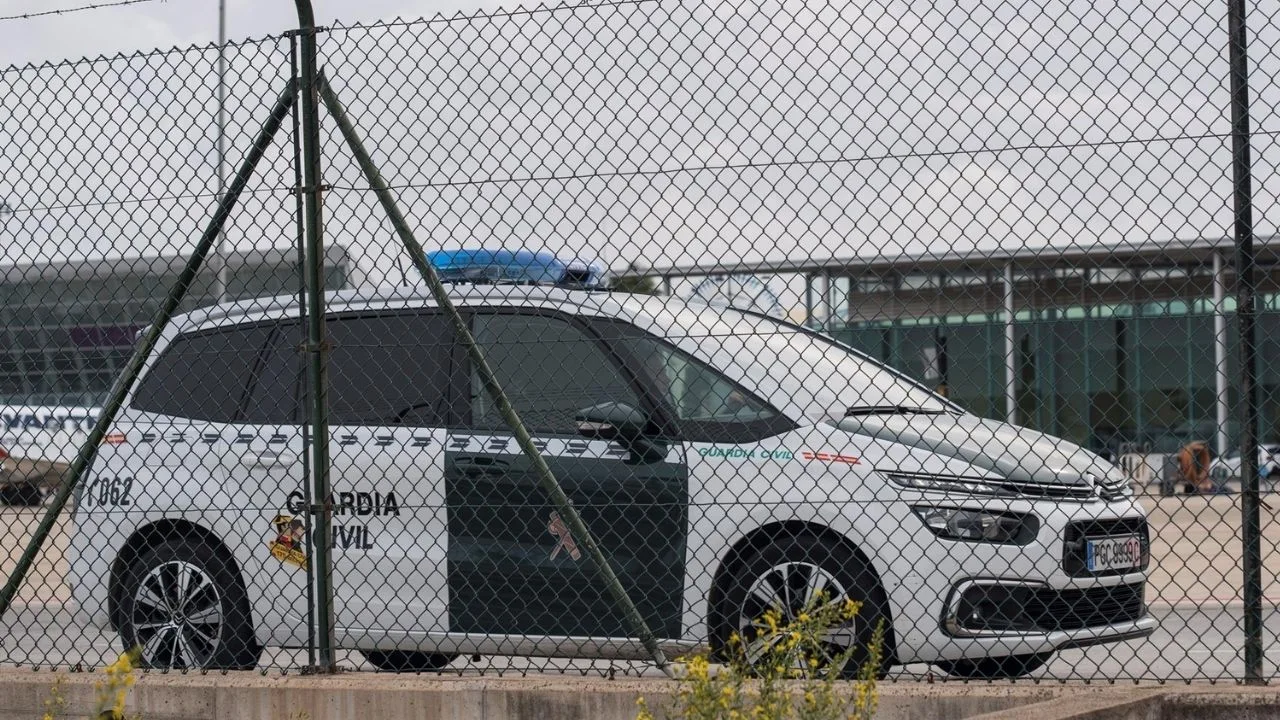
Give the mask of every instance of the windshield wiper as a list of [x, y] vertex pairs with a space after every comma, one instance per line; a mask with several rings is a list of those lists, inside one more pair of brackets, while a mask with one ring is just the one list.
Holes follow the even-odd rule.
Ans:
[[947, 411], [919, 407], [899, 405], [878, 405], [876, 406], [857, 406], [849, 407], [846, 411], [844, 417], [876, 415], [936, 415], [943, 414]]

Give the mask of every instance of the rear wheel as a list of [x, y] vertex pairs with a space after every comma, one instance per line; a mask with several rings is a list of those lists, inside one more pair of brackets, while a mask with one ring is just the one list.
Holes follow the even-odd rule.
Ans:
[[379, 670], [391, 672], [413, 672], [438, 671], [449, 665], [457, 656], [449, 654], [420, 652], [416, 651], [362, 651], [368, 661]]
[[1053, 653], [1043, 653], [1025, 655], [945, 661], [936, 662], [935, 665], [951, 676], [968, 679], [1006, 679], [1020, 677], [1031, 673], [1041, 668], [1053, 657]]
[[230, 560], [223, 553], [196, 539], [176, 538], [143, 551], [126, 571], [121, 588], [121, 637], [126, 650], [139, 647], [143, 666], [164, 669], [216, 668], [221, 669], [251, 669], [256, 665], [261, 649], [255, 639], [244, 587]]

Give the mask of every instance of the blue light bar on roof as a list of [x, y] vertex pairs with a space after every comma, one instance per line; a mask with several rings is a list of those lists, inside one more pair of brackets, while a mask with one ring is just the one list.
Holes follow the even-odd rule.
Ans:
[[444, 282], [458, 282], [548, 285], [584, 288], [602, 287], [604, 271], [600, 264], [576, 258], [564, 262], [547, 251], [516, 250], [459, 249], [428, 252], [428, 260]]

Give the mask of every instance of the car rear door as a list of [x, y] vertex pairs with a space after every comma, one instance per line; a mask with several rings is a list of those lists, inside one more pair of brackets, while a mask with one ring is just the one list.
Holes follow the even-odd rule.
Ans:
[[445, 580], [446, 529], [443, 491], [445, 430], [451, 372], [452, 325], [435, 310], [380, 311], [337, 315], [325, 324], [332, 347], [328, 364], [333, 532], [331, 543], [335, 599], [335, 626], [343, 631], [350, 642], [365, 647], [385, 641], [447, 632], [447, 586]]
[[[341, 645], [365, 647], [447, 631], [447, 590], [444, 578], [445, 528], [442, 490], [444, 431], [452, 330], [434, 312], [416, 311], [343, 313], [327, 318], [330, 443], [330, 497], [317, 500], [333, 503], [332, 533], [328, 540], [333, 562], [334, 620]], [[259, 489], [258, 509], [244, 532], [256, 541], [254, 582], [262, 585], [261, 594], [274, 600], [264, 604], [263, 614], [284, 627], [308, 616], [305, 573], [313, 557], [307, 504], [311, 497], [308, 389], [300, 350], [305, 334], [299, 320], [284, 321], [259, 369], [241, 433], [249, 442], [236, 454], [242, 483]]]

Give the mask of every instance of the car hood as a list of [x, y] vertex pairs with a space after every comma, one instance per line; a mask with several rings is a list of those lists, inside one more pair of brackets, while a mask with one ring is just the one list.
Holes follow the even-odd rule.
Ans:
[[1112, 465], [1095, 454], [1069, 441], [1000, 421], [985, 419], [969, 414], [871, 414], [846, 417], [836, 424], [843, 430], [905, 445], [969, 463], [974, 466], [997, 474], [1010, 481], [1068, 485], [1093, 484], [1118, 471]]

